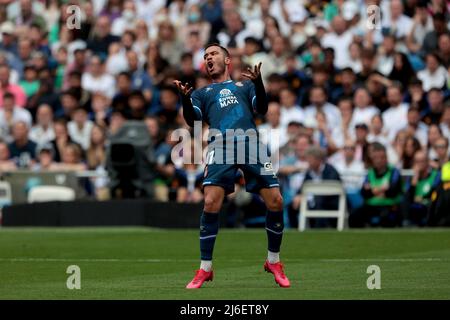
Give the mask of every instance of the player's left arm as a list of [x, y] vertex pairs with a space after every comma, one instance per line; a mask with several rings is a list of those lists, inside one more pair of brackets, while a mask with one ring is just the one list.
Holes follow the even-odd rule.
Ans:
[[257, 65], [255, 65], [253, 69], [249, 67], [247, 68], [247, 72], [243, 72], [241, 75], [251, 80], [254, 85], [255, 95], [255, 102], [251, 104], [255, 107], [256, 111], [260, 114], [265, 115], [268, 109], [268, 105], [266, 93], [263, 82], [261, 74], [261, 69], [262, 61]]

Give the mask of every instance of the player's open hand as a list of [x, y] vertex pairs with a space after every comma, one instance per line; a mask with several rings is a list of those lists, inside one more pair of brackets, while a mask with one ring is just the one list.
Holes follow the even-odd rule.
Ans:
[[182, 84], [181, 81], [177, 80], [174, 80], [173, 82], [176, 86], [178, 90], [182, 95], [187, 96], [193, 91], [193, 87], [191, 87], [188, 83]]
[[255, 65], [253, 69], [250, 67], [247, 68], [247, 72], [243, 72], [242, 75], [242, 76], [247, 78], [253, 81], [261, 77], [261, 71], [260, 73], [262, 62], [261, 62], [257, 65]]

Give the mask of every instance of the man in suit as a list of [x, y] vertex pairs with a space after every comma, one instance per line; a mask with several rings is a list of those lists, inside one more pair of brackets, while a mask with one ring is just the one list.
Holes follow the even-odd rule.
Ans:
[[[330, 181], [341, 181], [340, 175], [334, 167], [326, 162], [326, 151], [317, 146], [310, 146], [306, 151], [306, 159], [308, 163], [308, 168], [303, 183], [307, 181], [321, 182], [325, 180]], [[305, 197], [301, 195], [302, 188], [301, 186], [289, 207], [290, 216], [298, 216], [298, 209], [299, 211], [301, 201], [307, 201], [310, 209], [321, 210], [336, 210], [338, 206], [338, 196], [318, 196], [308, 195]], [[321, 218], [316, 219], [310, 219], [310, 223], [311, 227], [333, 227], [336, 223], [335, 219]], [[294, 224], [292, 227], [296, 227]]]

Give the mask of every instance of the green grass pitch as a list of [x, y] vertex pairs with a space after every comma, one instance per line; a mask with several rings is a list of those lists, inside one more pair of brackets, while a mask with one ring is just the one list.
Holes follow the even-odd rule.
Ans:
[[[302, 233], [292, 230], [285, 232], [281, 256], [293, 287], [286, 289], [280, 288], [275, 284], [272, 275], [262, 271], [266, 253], [266, 236], [264, 230], [221, 229], [217, 238], [214, 256], [215, 279], [199, 290], [189, 290], [183, 289], [198, 267], [198, 230], [169, 230], [127, 227], [123, 228], [0, 228], [0, 299], [221, 299], [228, 300], [243, 299], [450, 299], [450, 230], [441, 229], [369, 230], [352, 230], [341, 232], [329, 230], [312, 230]], [[69, 276], [66, 272], [68, 265], [78, 265], [81, 269], [81, 290], [67, 290], [66, 281]], [[378, 265], [381, 270], [381, 290], [371, 290], [367, 289], [367, 268], [371, 265]]]

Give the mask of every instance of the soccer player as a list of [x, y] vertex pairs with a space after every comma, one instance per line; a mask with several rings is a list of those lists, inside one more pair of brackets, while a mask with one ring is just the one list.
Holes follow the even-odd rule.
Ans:
[[[284, 226], [283, 219], [283, 200], [280, 193], [278, 180], [273, 170], [270, 160], [263, 163], [258, 155], [249, 151], [244, 160], [238, 162], [240, 155], [231, 164], [228, 158], [229, 153], [226, 149], [231, 142], [235, 148], [239, 141], [245, 145], [245, 149], [254, 150], [254, 145], [260, 146], [259, 141], [251, 144], [249, 135], [238, 132], [257, 132], [254, 120], [254, 113], [265, 114], [268, 108], [268, 104], [260, 70], [261, 63], [241, 74], [250, 80], [239, 82], [233, 81], [230, 77], [229, 68], [231, 60], [228, 50], [217, 44], [210, 44], [205, 48], [204, 59], [206, 71], [212, 80], [212, 84], [194, 91], [188, 83], [184, 84], [177, 80], [174, 81], [181, 95], [183, 107], [183, 115], [188, 125], [193, 126], [195, 121], [205, 121], [209, 126], [210, 130], [221, 134], [214, 134], [215, 140], [209, 143], [209, 151], [205, 170], [203, 186], [204, 194], [204, 208], [200, 221], [200, 242], [201, 260], [200, 269], [196, 271], [195, 278], [185, 287], [189, 289], [200, 288], [204, 282], [213, 280], [212, 260], [214, 244], [218, 231], [218, 214], [225, 196], [234, 191], [234, 181], [237, 170], [241, 169], [244, 174], [247, 191], [260, 194], [267, 207], [266, 222], [266, 228], [268, 240], [268, 257], [264, 264], [264, 270], [273, 274], [276, 282], [280, 287], [289, 287], [290, 283], [284, 272], [279, 255]], [[216, 141], [226, 141], [222, 145]], [[227, 158], [224, 163], [224, 154]]]

